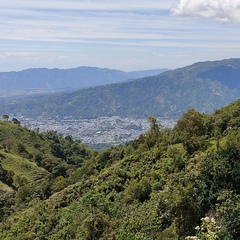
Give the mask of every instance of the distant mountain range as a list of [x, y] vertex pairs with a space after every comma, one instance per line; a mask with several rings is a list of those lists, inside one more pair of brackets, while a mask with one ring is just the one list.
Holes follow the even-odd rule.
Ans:
[[39, 68], [29, 69], [17, 72], [0, 72], [0, 93], [2, 97], [40, 93], [53, 92], [61, 90], [69, 90], [78, 89], [114, 83], [125, 81], [130, 79], [134, 79], [143, 77], [156, 75], [163, 72], [168, 69], [159, 69], [142, 71], [138, 71], [126, 72], [119, 70], [115, 70], [104, 68], [105, 69], [94, 67], [77, 67], [79, 68], [67, 69], [55, 69]]
[[38, 116], [42, 115], [48, 117], [60, 116], [58, 117], [71, 116], [78, 118], [95, 118], [103, 116], [113, 116], [145, 118], [150, 115], [158, 117], [168, 117], [177, 118], [189, 108], [194, 108], [201, 112], [209, 113], [236, 100], [240, 97], [240, 59], [227, 59], [227, 60], [208, 62], [202, 62], [174, 70], [167, 71], [158, 75], [120, 83], [110, 84], [103, 86], [94, 87], [66, 93], [58, 93], [2, 102], [0, 109], [0, 113], [5, 114], [20, 112], [25, 116]]

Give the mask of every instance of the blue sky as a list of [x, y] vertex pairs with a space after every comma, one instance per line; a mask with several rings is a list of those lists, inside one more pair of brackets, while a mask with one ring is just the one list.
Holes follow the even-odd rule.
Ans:
[[71, 68], [81, 66], [94, 66], [125, 70], [125, 71], [162, 68], [179, 68], [200, 61], [217, 60], [240, 57], [240, 0], [102, 0], [9, 0], [0, 2], [0, 71], [17, 71], [29, 68], [39, 67], [56, 68]]

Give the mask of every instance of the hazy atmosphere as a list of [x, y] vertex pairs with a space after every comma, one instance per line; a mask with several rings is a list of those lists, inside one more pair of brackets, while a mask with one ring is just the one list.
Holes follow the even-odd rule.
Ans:
[[9, 0], [0, 2], [0, 71], [16, 71], [28, 68], [40, 67], [55, 68], [71, 68], [81, 66], [93, 66], [120, 69], [125, 71], [160, 68], [178, 68], [199, 61], [214, 60], [238, 57], [240, 49], [240, 0], [234, 0], [167, 0], [133, 0], [129, 1], [123, 0], [119, 1], [113, 0], [44, 0], [40, 1], [24, 0]]
[[0, 240], [219, 240], [240, 240], [240, 42], [240, 0], [37, 0], [0, 0]]

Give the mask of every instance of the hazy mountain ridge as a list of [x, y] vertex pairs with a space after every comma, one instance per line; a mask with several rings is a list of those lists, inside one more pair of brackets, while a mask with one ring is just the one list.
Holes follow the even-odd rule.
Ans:
[[118, 82], [125, 81], [129, 79], [137, 78], [154, 75], [161, 73], [167, 69], [161, 69], [141, 71], [125, 72], [120, 70], [116, 70], [104, 68], [90, 67], [77, 67], [79, 68], [65, 69], [60, 69], [34, 68], [21, 71], [17, 72], [0, 72], [0, 89], [5, 91], [22, 90], [34, 90], [38, 89], [55, 91], [58, 90], [77, 89]]
[[62, 117], [70, 115], [77, 118], [94, 118], [104, 116], [137, 117], [135, 118], [145, 117], [152, 115], [159, 117], [172, 117], [177, 118], [189, 108], [194, 108], [201, 112], [209, 113], [220, 107], [237, 100], [240, 94], [240, 59], [230, 59], [221, 61], [194, 63], [195, 64], [174, 70], [168, 71], [156, 76], [147, 77], [121, 83], [112, 84], [84, 89], [68, 93], [61, 93], [45, 96], [41, 96], [23, 100], [6, 102], [0, 106], [0, 114], [21, 112], [23, 116], [38, 116], [42, 115], [51, 117], [58, 116]]

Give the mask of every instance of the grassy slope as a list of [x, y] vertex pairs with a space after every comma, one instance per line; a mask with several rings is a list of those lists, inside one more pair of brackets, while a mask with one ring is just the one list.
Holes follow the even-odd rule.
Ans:
[[[29, 183], [43, 179], [50, 176], [57, 167], [62, 166], [65, 171], [70, 170], [75, 167], [70, 161], [70, 159], [75, 159], [76, 164], [79, 159], [90, 158], [93, 151], [89, 149], [80, 143], [70, 140], [66, 140], [56, 133], [54, 132], [48, 135], [40, 134], [27, 129], [17, 124], [14, 124], [10, 122], [0, 121], [0, 165], [3, 170], [7, 171], [9, 178], [12, 178], [13, 182], [13, 186], [8, 187], [15, 187], [16, 183], [15, 179], [18, 177]], [[66, 149], [69, 144], [74, 145], [74, 150]], [[1, 179], [2, 184], [8, 185], [5, 181]], [[61, 157], [57, 151], [61, 151]], [[74, 151], [79, 153], [77, 155]]]
[[36, 163], [34, 162], [30, 162], [29, 159], [23, 158], [24, 157], [13, 155], [15, 154], [5, 153], [0, 151], [0, 154], [4, 155], [5, 157], [2, 161], [2, 167], [9, 172], [10, 171], [14, 172], [14, 174], [22, 177], [27, 179], [28, 182], [35, 181], [33, 180], [39, 179], [39, 176], [42, 177], [49, 173], [48, 172], [48, 171], [41, 167], [38, 167]]

